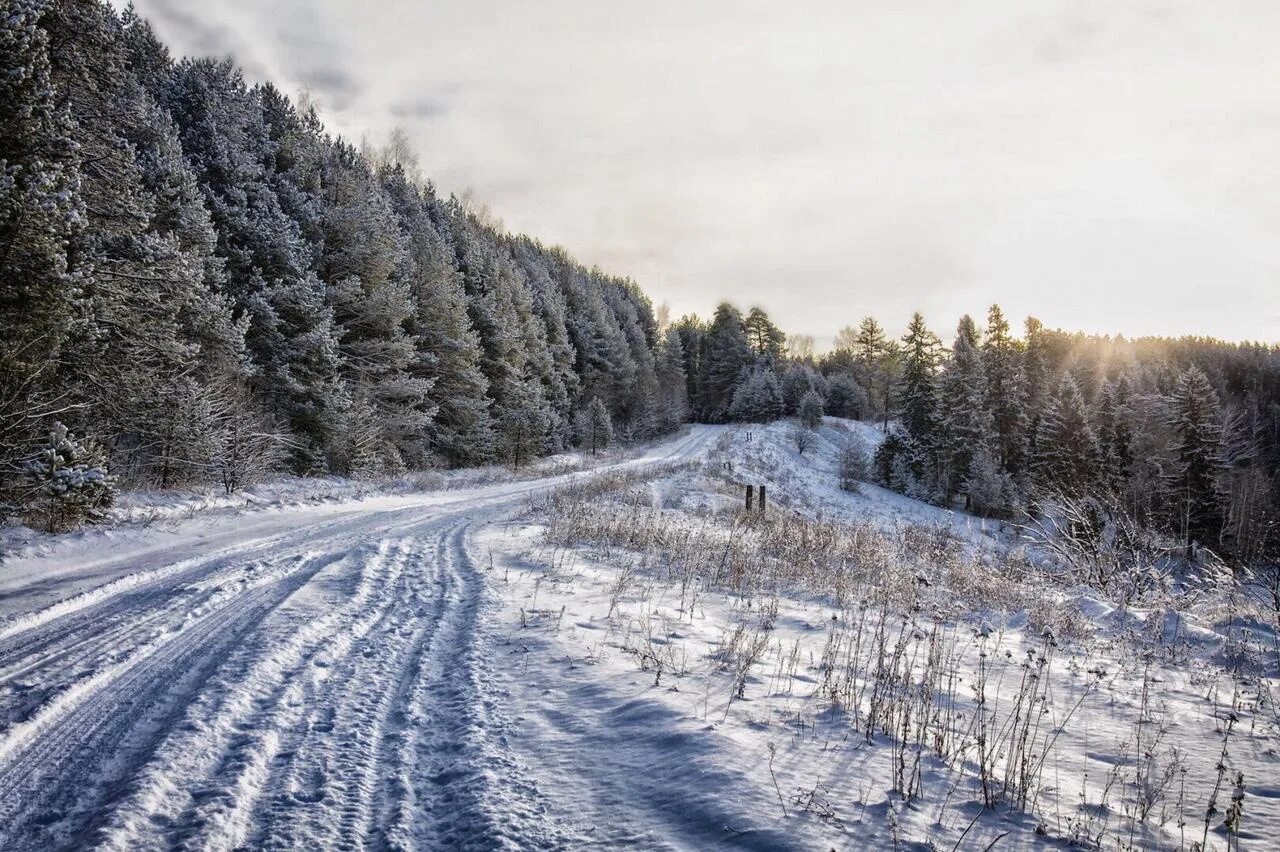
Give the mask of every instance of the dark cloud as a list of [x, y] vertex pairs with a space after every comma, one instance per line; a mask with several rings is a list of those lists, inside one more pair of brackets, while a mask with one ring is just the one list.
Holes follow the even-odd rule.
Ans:
[[172, 0], [150, 0], [140, 5], [139, 12], [147, 17], [153, 24], [170, 31], [177, 30], [181, 32], [184, 45], [189, 52], [201, 56], [221, 56], [234, 55], [237, 44], [236, 35], [230, 29], [215, 22], [203, 19], [193, 14], [179, 2]]
[[1237, 15], [1177, 0], [1115, 0], [1102, 4], [992, 0], [980, 5], [930, 1], [885, 7], [817, 0], [802, 13], [760, 0], [623, 3], [559, 0], [552, 15], [544, 4], [486, 0], [214, 0], [133, 0], [175, 52], [231, 54], [253, 79], [312, 89], [328, 126], [350, 138], [384, 139], [399, 126], [417, 147], [423, 172], [447, 194], [470, 187], [511, 225], [634, 278], [678, 313], [709, 310], [725, 295], [762, 303], [788, 329], [821, 337], [869, 312], [893, 326], [919, 307], [940, 329], [996, 300], [1013, 316], [1034, 312], [1055, 325], [1145, 333], [1197, 331], [1224, 336], [1275, 336], [1271, 295], [1280, 276], [1280, 172], [1271, 167], [1280, 138], [1272, 80], [1280, 80], [1280, 54], [1273, 48], [1280, 6], [1259, 2]]
[[428, 120], [443, 116], [451, 110], [452, 98], [432, 93], [423, 93], [414, 95], [392, 102], [389, 108], [391, 115], [398, 119], [417, 119]]
[[364, 91], [364, 86], [358, 78], [347, 70], [338, 66], [321, 67], [315, 66], [294, 71], [295, 75], [302, 84], [317, 97], [320, 102], [327, 107], [341, 111], [348, 110]]

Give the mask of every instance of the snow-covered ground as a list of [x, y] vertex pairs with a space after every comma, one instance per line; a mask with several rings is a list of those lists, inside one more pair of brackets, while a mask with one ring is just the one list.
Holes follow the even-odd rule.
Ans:
[[[496, 557], [492, 574], [504, 601], [510, 701], [518, 722], [512, 740], [599, 845], [653, 848], [1019, 849], [1074, 846], [1129, 849], [1270, 848], [1280, 828], [1280, 791], [1276, 784], [1280, 720], [1273, 702], [1276, 650], [1268, 631], [1237, 630], [1242, 616], [1222, 603], [1219, 619], [1187, 612], [1121, 610], [1096, 593], [1031, 567], [1013, 529], [920, 504], [869, 486], [849, 495], [834, 484], [835, 455], [854, 424], [827, 423], [817, 444], [799, 455], [786, 424], [725, 430], [705, 465], [680, 465], [539, 505], [518, 524], [488, 527], [477, 540]], [[764, 481], [777, 502], [814, 522], [741, 523], [739, 484]], [[863, 566], [847, 540], [820, 540], [782, 556], [773, 535], [820, 537], [832, 517], [863, 537]], [[1242, 811], [1234, 837], [1224, 826], [1240, 790]], [[830, 575], [814, 574], [824, 550], [838, 563]], [[837, 574], [850, 584], [838, 595]]]
[[[537, 479], [280, 507], [246, 514], [212, 511], [181, 522], [117, 527], [112, 534], [75, 535], [44, 543], [38, 554], [7, 560], [0, 572], [0, 849], [285, 846], [295, 848], [411, 847], [554, 846], [561, 832], [520, 770], [505, 734], [505, 713], [489, 671], [484, 573], [489, 558], [471, 542], [474, 529], [508, 514], [540, 490], [569, 483], [581, 473], [559, 473]], [[627, 470], [703, 452], [715, 433], [697, 427], [686, 435], [610, 466]]]
[[[288, 848], [1027, 849], [1081, 844], [1115, 848], [1227, 848], [1237, 771], [1244, 773], [1239, 848], [1269, 848], [1280, 830], [1274, 638], [1244, 607], [1204, 600], [1186, 611], [1125, 608], [1034, 563], [1010, 527], [930, 507], [867, 485], [854, 495], [836, 487], [836, 454], [852, 429], [873, 446], [875, 428], [831, 419], [801, 456], [787, 426], [700, 428], [633, 456], [522, 479], [328, 493], [323, 499], [263, 498], [256, 512], [232, 505], [173, 509], [157, 521], [123, 519], [113, 530], [47, 539], [0, 567], [0, 848]], [[768, 484], [771, 505], [764, 519], [740, 513], [742, 483]]]

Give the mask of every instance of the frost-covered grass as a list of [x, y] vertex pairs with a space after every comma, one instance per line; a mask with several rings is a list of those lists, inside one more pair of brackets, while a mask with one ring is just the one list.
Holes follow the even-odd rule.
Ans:
[[[683, 762], [723, 776], [717, 795], [738, 801], [737, 826], [690, 835], [660, 824], [670, 813], [609, 829], [616, 840], [644, 831], [685, 846], [734, 842], [733, 832], [815, 847], [1030, 848], [1057, 842], [1097, 848], [1247, 848], [1280, 831], [1280, 790], [1274, 785], [1280, 717], [1274, 704], [1276, 643], [1261, 614], [1230, 587], [1125, 606], [1026, 552], [1014, 528], [923, 505], [866, 485], [856, 495], [838, 489], [834, 459], [853, 424], [827, 425], [801, 456], [785, 424], [728, 430], [706, 462], [599, 476], [560, 490], [533, 505], [526, 527], [489, 534], [509, 608], [508, 628], [522, 677], [556, 666], [562, 679], [543, 692], [523, 690], [526, 747], [551, 764], [594, 739], [627, 744], [618, 766], [644, 775], [607, 781], [633, 796], [663, 799], [661, 785], [681, 783]], [[740, 511], [742, 482], [768, 483], [771, 505], [763, 517]], [[583, 720], [567, 738], [549, 721], [571, 712]]]

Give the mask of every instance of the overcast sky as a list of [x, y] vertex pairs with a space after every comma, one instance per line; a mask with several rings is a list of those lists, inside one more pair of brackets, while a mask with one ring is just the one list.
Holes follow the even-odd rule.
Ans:
[[563, 245], [582, 260], [635, 278], [657, 303], [707, 315], [721, 299], [765, 307], [786, 330], [825, 339], [869, 312], [897, 330], [917, 308], [947, 338], [964, 311], [980, 317], [994, 300], [1016, 319], [1033, 312], [1051, 326], [1131, 334], [1201, 333], [1235, 339], [1280, 340], [1280, 2], [1166, 0], [783, 3], [636, 0], [364, 0], [219, 0], [134, 0], [176, 54], [232, 55], [253, 79], [271, 79], [289, 93], [306, 86], [320, 102], [328, 127], [349, 137], [381, 139], [400, 125], [417, 145], [424, 171], [444, 193], [470, 191], [511, 228]]

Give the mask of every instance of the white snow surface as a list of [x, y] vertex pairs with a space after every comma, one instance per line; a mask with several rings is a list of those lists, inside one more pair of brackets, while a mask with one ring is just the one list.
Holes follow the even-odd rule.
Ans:
[[[1101, 832], [1106, 848], [1190, 849], [1198, 841], [1231, 713], [1230, 768], [1246, 775], [1239, 849], [1266, 849], [1280, 832], [1274, 667], [1222, 660], [1240, 616], [1121, 608], [1092, 590], [1047, 582], [1006, 600], [1038, 599], [1078, 624], [1042, 671], [1051, 685], [1036, 728], [1052, 746], [1034, 807], [984, 809], [971, 753], [918, 755], [919, 794], [907, 800], [893, 790], [894, 764], [915, 758], [893, 735], [863, 736], [859, 705], [838, 706], [823, 690], [834, 661], [853, 661], [851, 619], [879, 617], [867, 603], [837, 605], [821, 589], [784, 587], [764, 596], [706, 587], [688, 604], [680, 580], [639, 552], [596, 546], [553, 546], [535, 497], [596, 479], [580, 458], [509, 481], [494, 471], [463, 481], [370, 485], [294, 483], [261, 490], [249, 505], [202, 496], [130, 498], [111, 530], [24, 540], [22, 553], [0, 564], [0, 849], [890, 849], [1064, 849], [1072, 839]], [[789, 438], [791, 426], [697, 427], [667, 442], [596, 466], [599, 472], [634, 474], [625, 498], [691, 527], [734, 523], [743, 482], [767, 483], [772, 507], [898, 534], [908, 525], [944, 529], [972, 550], [974, 563], [1017, 547], [1010, 529], [865, 485], [854, 495], [836, 487], [835, 455], [851, 430], [874, 448], [876, 427], [828, 418], [814, 447], [799, 455]], [[954, 722], [973, 712], [977, 669], [988, 666], [988, 706], [998, 715], [1016, 699], [1022, 662], [1045, 646], [1037, 614], [967, 598], [978, 585], [932, 590], [964, 615], [937, 620], [893, 613], [889, 623], [913, 625], [903, 646], [918, 649], [935, 628], [954, 656]], [[1168, 766], [1171, 744], [1185, 769], [1142, 821], [1131, 817], [1139, 764], [1152, 782]], [[1207, 836], [1209, 848], [1225, 849], [1233, 776], [1223, 784]], [[762, 653], [736, 673], [727, 650], [745, 636], [761, 637]], [[927, 565], [916, 578], [923, 585], [938, 579]]]

